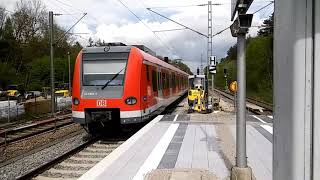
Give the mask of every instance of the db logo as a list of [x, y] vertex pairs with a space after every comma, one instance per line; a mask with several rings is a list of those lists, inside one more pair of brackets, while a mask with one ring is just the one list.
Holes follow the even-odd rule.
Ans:
[[107, 101], [105, 100], [98, 100], [96, 101], [97, 107], [106, 107], [107, 105]]

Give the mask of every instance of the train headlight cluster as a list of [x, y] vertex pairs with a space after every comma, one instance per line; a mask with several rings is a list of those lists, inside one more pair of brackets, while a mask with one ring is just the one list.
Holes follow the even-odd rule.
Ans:
[[75, 105], [79, 105], [80, 104], [80, 100], [77, 98], [73, 98], [73, 104]]
[[125, 103], [129, 105], [133, 105], [137, 103], [137, 99], [134, 97], [127, 97], [129, 98], [125, 99]]

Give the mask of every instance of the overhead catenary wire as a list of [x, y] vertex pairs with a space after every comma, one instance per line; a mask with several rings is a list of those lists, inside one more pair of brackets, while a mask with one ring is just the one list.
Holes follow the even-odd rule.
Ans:
[[[71, 12], [67, 10], [63, 7], [57, 4], [56, 3], [56, 2], [65, 5], [59, 1], [53, 0], [49, 0], [51, 1], [45, 1], [47, 2], [58, 8], [60, 8], [58, 9], [64, 12], [62, 13], [57, 13], [55, 14], [64, 15], [69, 15], [73, 17], [75, 19], [76, 19], [78, 18], [74, 15], [78, 14], [78, 15], [81, 13], [69, 13]], [[83, 14], [82, 12], [81, 14]]]
[[[232, 24], [227, 27], [212, 35], [212, 37], [214, 37], [229, 29]], [[260, 11], [274, 3], [274, 1], [271, 1], [270, 3], [262, 7], [256, 11], [251, 14], [255, 14]]]
[[[187, 7], [185, 8], [190, 7], [203, 7], [209, 5], [207, 4], [191, 4], [189, 5], [184, 5], [168, 6], [156, 6], [150, 7], [148, 8], [154, 9], [169, 8], [183, 8]], [[213, 3], [211, 4], [217, 6], [222, 5], [229, 5], [232, 3], [230, 2], [215, 2], [217, 3]], [[268, 2], [272, 2], [274, 1], [266, 0], [262, 0], [258, 1], [255, 1], [255, 3], [263, 3]]]
[[150, 30], [159, 41], [165, 46], [166, 46], [166, 47], [169, 51], [169, 52], [171, 51], [169, 47], [164, 43], [158, 35], [154, 32], [153, 31], [147, 24], [143, 22], [141, 18], [140, 18], [130, 9], [120, 0], [118, 0], [126, 9], [140, 21], [146, 28]]
[[209, 5], [207, 4], [195, 4], [193, 5], [187, 5], [173, 6], [162, 6], [148, 7], [149, 8], [153, 9], [168, 8], [175, 8], [190, 7], [201, 7]]
[[180, 23], [165, 16], [157, 12], [156, 12], [149, 8], [146, 9], [160, 16], [173, 22], [181, 26], [185, 27], [185, 28], [190, 30], [198, 34], [207, 38], [208, 38], [208, 36], [202, 33], [187, 26]]
[[55, 44], [59, 43], [60, 40], [65, 37], [68, 32], [69, 34], [69, 31], [83, 19], [87, 14], [88, 13], [84, 13], [82, 17], [68, 29], [57, 41], [56, 40], [54, 44], [57, 45]]
[[83, 13], [85, 12], [81, 10], [77, 8], [76, 8], [73, 6], [64, 2], [59, 0], [54, 0], [64, 5], [74, 9], [82, 13]]
[[[177, 54], [179, 54], [173, 44], [170, 44], [169, 46], [175, 54], [176, 56], [180, 58], [181, 57]], [[164, 39], [168, 42], [169, 42], [169, 39], [166, 33], [164, 32], [161, 34]], [[151, 15], [152, 19], [156, 22], [157, 21], [154, 15], [154, 14], [149, 11], [146, 11]], [[143, 0], [139, 1], [142, 5], [144, 7], [143, 9], [145, 10], [147, 8], [144, 2], [142, 1]], [[158, 18], [159, 22], [160, 22], [160, 21]]]
[[171, 29], [157, 30], [152, 31], [154, 32], [162, 32], [175, 31], [185, 30], [188, 28], [177, 28], [175, 29]]
[[[67, 3], [63, 2], [60, 0], [54, 0], [57, 2], [61, 4], [77, 11], [81, 13], [82, 14], [86, 12], [82, 10], [78, 8], [77, 8], [73, 5], [72, 4], [70, 1], [67, 1], [71, 3], [71, 5]], [[88, 13], [89, 14], [87, 14], [89, 18], [90, 16], [92, 20], [93, 19], [98, 25], [99, 21], [98, 18], [97, 18], [91, 14]], [[75, 17], [76, 20], [77, 18], [77, 17], [73, 16], [74, 17]], [[71, 13], [70, 15], [72, 15]]]
[[268, 4], [262, 7], [256, 11], [251, 14], [255, 14], [260, 11], [274, 3], [274, 1], [273, 1]]

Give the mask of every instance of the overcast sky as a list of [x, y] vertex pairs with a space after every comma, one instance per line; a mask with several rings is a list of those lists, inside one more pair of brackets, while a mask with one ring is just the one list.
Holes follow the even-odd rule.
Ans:
[[[148, 6], [154, 10], [189, 27], [206, 34], [208, 25], [207, 14], [207, 6], [188, 6], [191, 5], [208, 4], [208, 1], [202, 0], [120, 0], [138, 16], [143, 22], [141, 22], [133, 15], [117, 0], [42, 0], [48, 9], [64, 15], [54, 17], [55, 21], [61, 26], [67, 29], [81, 17], [84, 12], [88, 13], [86, 17], [73, 28], [72, 32], [77, 33], [89, 33], [83, 34], [79, 37], [75, 36], [83, 46], [87, 45], [89, 36], [95, 40], [100, 39], [109, 42], [122, 42], [126, 44], [143, 44], [155, 51], [158, 55], [167, 56], [171, 58], [182, 58], [194, 73], [201, 62], [201, 54], [203, 54], [203, 64], [205, 64], [207, 56], [207, 39], [189, 30], [185, 30], [153, 33], [152, 31], [181, 28], [180, 26], [146, 10]], [[213, 6], [213, 34], [217, 33], [231, 24], [230, 18], [231, 10], [231, 0], [217, 0], [212, 2], [222, 4]], [[230, 46], [236, 43], [236, 38], [233, 38], [228, 30], [213, 38], [213, 54], [220, 58], [225, 57], [227, 51]], [[257, 26], [262, 24], [263, 20], [269, 17], [273, 11], [273, 4], [255, 14], [252, 25]], [[255, 0], [247, 13], [254, 12], [271, 2], [268, 0]], [[0, 5], [9, 10], [14, 11], [16, 0], [1, 0]], [[250, 35], [255, 36], [258, 29], [257, 27], [250, 28]]]

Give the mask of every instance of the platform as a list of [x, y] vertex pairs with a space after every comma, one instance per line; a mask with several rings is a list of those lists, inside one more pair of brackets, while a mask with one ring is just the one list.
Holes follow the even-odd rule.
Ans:
[[[121, 180], [144, 180], [147, 174], [149, 179], [151, 171], [161, 174], [161, 169], [164, 170], [162, 174], [163, 178], [155, 178], [158, 179], [169, 179], [173, 177], [173, 173], [167, 170], [174, 169], [174, 170], [189, 169], [212, 172], [218, 179], [229, 179], [230, 171], [231, 167], [235, 164], [235, 117], [234, 113], [220, 111], [209, 114], [182, 114], [158, 116], [100, 162], [80, 178], [82, 180], [93, 179], [100, 180], [104, 179]], [[264, 180], [268, 180], [272, 179], [272, 117], [247, 115], [247, 147], [248, 163], [253, 171], [254, 179]], [[169, 176], [164, 172], [171, 173]]]

